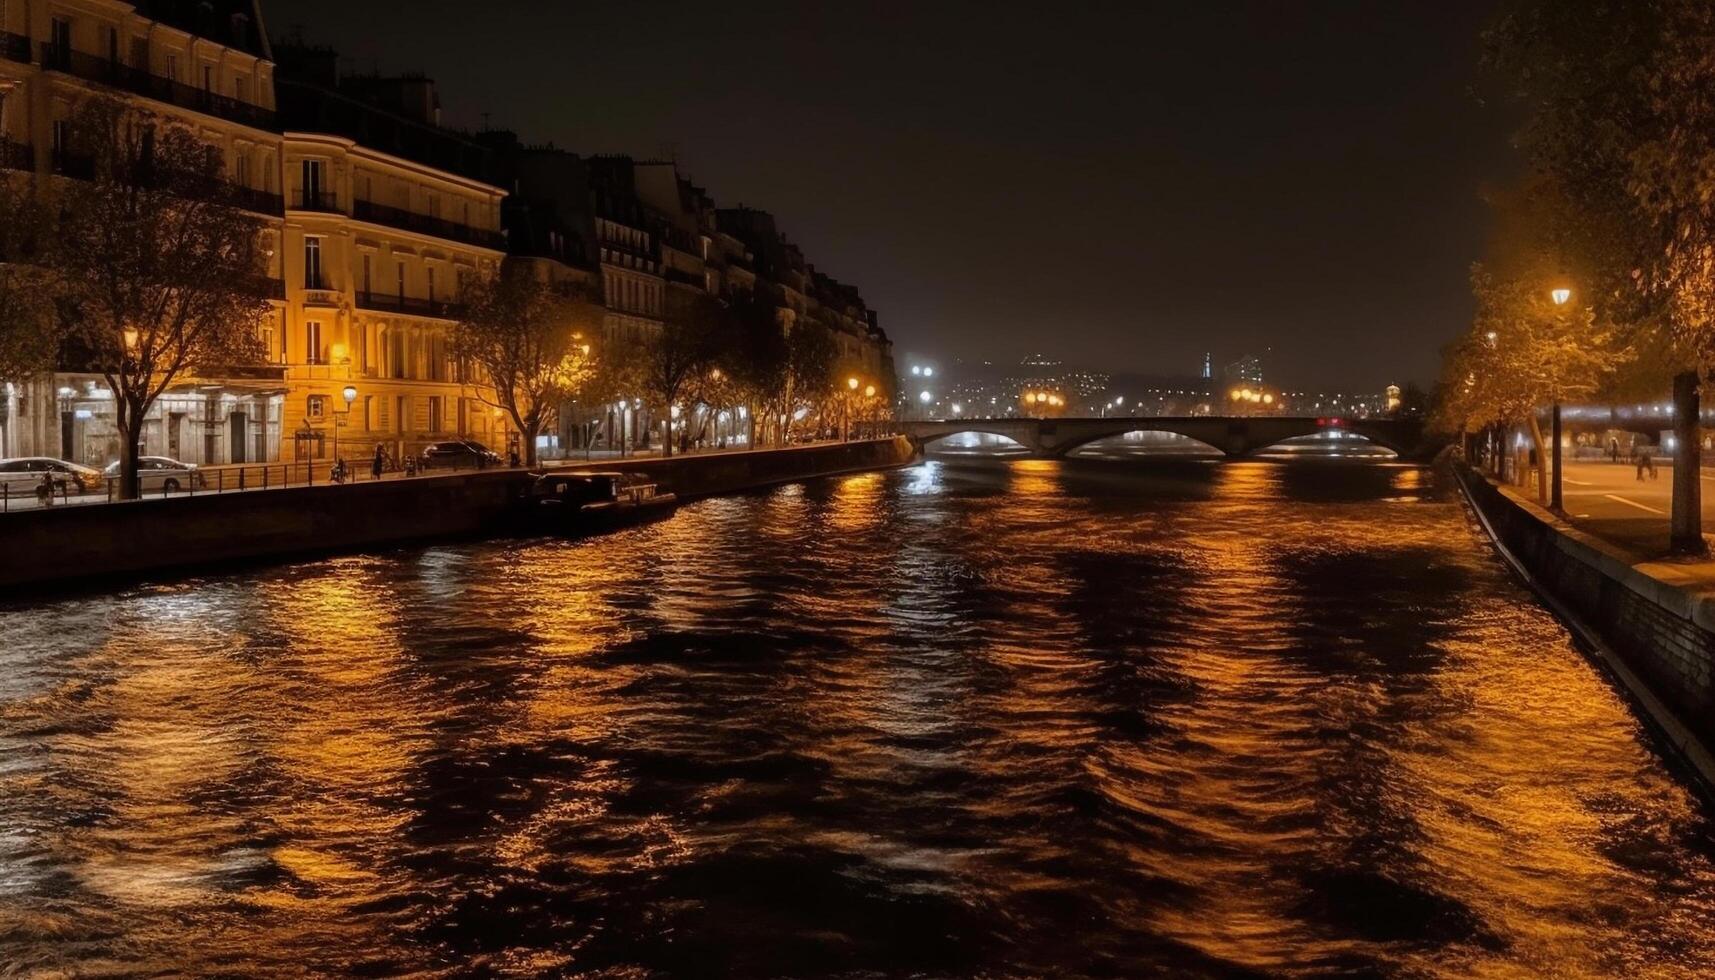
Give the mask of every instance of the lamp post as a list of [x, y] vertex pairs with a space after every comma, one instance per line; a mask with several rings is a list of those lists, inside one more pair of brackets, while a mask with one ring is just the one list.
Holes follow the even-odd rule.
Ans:
[[357, 397], [357, 389], [351, 385], [346, 385], [341, 393], [346, 406], [344, 413], [336, 413], [334, 420], [334, 439], [333, 452], [336, 468], [340, 471], [343, 479], [344, 469], [339, 452], [339, 431], [349, 418], [352, 406]]
[[[1551, 406], [1551, 437], [1552, 479], [1550, 508], [1556, 512], [1563, 512], [1562, 445], [1562, 415], [1560, 402], [1557, 396]], [[1571, 289], [1564, 287], [1552, 288], [1550, 295], [1553, 302], [1557, 307], [1564, 307], [1571, 297]]]
[[860, 385], [859, 380], [855, 375], [847, 378], [848, 395], [843, 399], [842, 441], [850, 441], [851, 429], [851, 402]]

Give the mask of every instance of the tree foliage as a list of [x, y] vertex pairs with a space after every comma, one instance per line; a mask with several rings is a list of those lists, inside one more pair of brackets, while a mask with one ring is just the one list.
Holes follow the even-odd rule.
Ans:
[[91, 178], [62, 195], [53, 261], [63, 287], [67, 346], [83, 363], [77, 366], [99, 373], [114, 393], [121, 440], [121, 495], [137, 496], [137, 460], [142, 423], [152, 404], [176, 381], [192, 373], [205, 375], [263, 359], [258, 325], [271, 314], [264, 221], [231, 203], [221, 153], [181, 125], [112, 101], [92, 100], [82, 105], [72, 121], [70, 148], [90, 160]]
[[464, 312], [451, 334], [453, 356], [482, 371], [475, 388], [481, 400], [507, 413], [520, 435], [526, 466], [537, 463], [536, 436], [555, 423], [561, 405], [578, 395], [595, 374], [596, 354], [593, 346], [601, 328], [601, 309], [581, 293], [543, 281], [529, 265], [507, 260], [495, 275], [467, 280], [461, 287]]
[[51, 370], [57, 345], [52, 298], [57, 294], [57, 284], [51, 267], [43, 263], [47, 213], [33, 192], [33, 181], [21, 175], [0, 175], [0, 381], [17, 381]]
[[[1614, 329], [1598, 322], [1594, 308], [1581, 304], [1556, 305], [1538, 276], [1501, 279], [1479, 264], [1472, 271], [1472, 289], [1478, 305], [1470, 330], [1448, 347], [1440, 387], [1443, 394], [1433, 423], [1445, 432], [1464, 433], [1495, 423], [1522, 426], [1530, 432], [1542, 459], [1547, 450], [1537, 413], [1547, 405], [1590, 398], [1630, 354], [1617, 343]], [[1542, 494], [1546, 497], [1546, 467], [1542, 467]]]

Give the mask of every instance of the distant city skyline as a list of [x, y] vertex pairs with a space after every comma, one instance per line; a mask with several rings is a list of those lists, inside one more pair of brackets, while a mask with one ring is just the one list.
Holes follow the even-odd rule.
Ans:
[[[1017, 357], [1050, 337], [1069, 359], [1145, 371], [1275, 346], [1280, 374], [1315, 387], [1433, 380], [1439, 350], [1470, 318], [1467, 271], [1489, 234], [1480, 188], [1509, 172], [1508, 120], [1470, 96], [1485, 3], [1301, 6], [1252, 1], [1199, 7], [986, 5], [978, 17], [962, 5], [880, 4], [493, 3], [473, 22], [468, 3], [422, 0], [403, 22], [391, 6], [319, 0], [269, 0], [264, 9], [275, 35], [302, 23], [310, 40], [335, 40], [361, 69], [421, 70], [441, 81], [450, 125], [503, 127], [577, 151], [674, 156], [697, 183], [719, 190], [721, 206], [766, 206], [828, 274], [859, 284], [899, 347], [966, 357]], [[1035, 57], [1052, 50], [1080, 51], [1075, 65]]]

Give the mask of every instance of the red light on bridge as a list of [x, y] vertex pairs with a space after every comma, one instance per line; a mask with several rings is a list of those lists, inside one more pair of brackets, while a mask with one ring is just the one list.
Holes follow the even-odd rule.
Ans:
[[1344, 427], [1346, 423], [1343, 418], [1333, 417], [1320, 417], [1316, 420], [1318, 427], [1333, 427], [1335, 428]]

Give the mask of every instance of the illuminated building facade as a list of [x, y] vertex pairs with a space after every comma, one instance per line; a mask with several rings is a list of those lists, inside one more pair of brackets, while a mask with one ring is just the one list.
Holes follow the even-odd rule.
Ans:
[[439, 127], [435, 84], [424, 77], [337, 77], [333, 51], [281, 44], [278, 88], [284, 131], [286, 214], [283, 248], [287, 298], [285, 330], [268, 358], [284, 366], [289, 389], [284, 412], [286, 459], [328, 459], [337, 440], [340, 455], [352, 462], [372, 455], [379, 445], [396, 461], [436, 441], [467, 436], [501, 453], [516, 447], [508, 422], [481, 395], [474, 369], [451, 356], [451, 333], [462, 309], [456, 304], [463, 279], [494, 274], [505, 248], [500, 211], [504, 190], [483, 181], [489, 154], [475, 142]]
[[[274, 105], [273, 64], [259, 11], [250, 0], [190, 4], [107, 0], [0, 0], [0, 176], [28, 171], [73, 190], [93, 161], [75, 146], [71, 125], [80, 104], [93, 97], [112, 98], [186, 127], [222, 154], [233, 200], [265, 220], [269, 247], [276, 247], [283, 219], [278, 173], [283, 145]], [[285, 380], [278, 366], [264, 365], [226, 368], [203, 376], [180, 375], [153, 405], [142, 427], [143, 451], [207, 465], [270, 458], [278, 451]], [[50, 376], [7, 383], [0, 391], [0, 455], [53, 455], [100, 468], [120, 454], [114, 400], [101, 378], [67, 362]], [[274, 317], [262, 327], [265, 340], [278, 334], [283, 304], [277, 301]], [[276, 287], [279, 275], [277, 255], [268, 283]]]

